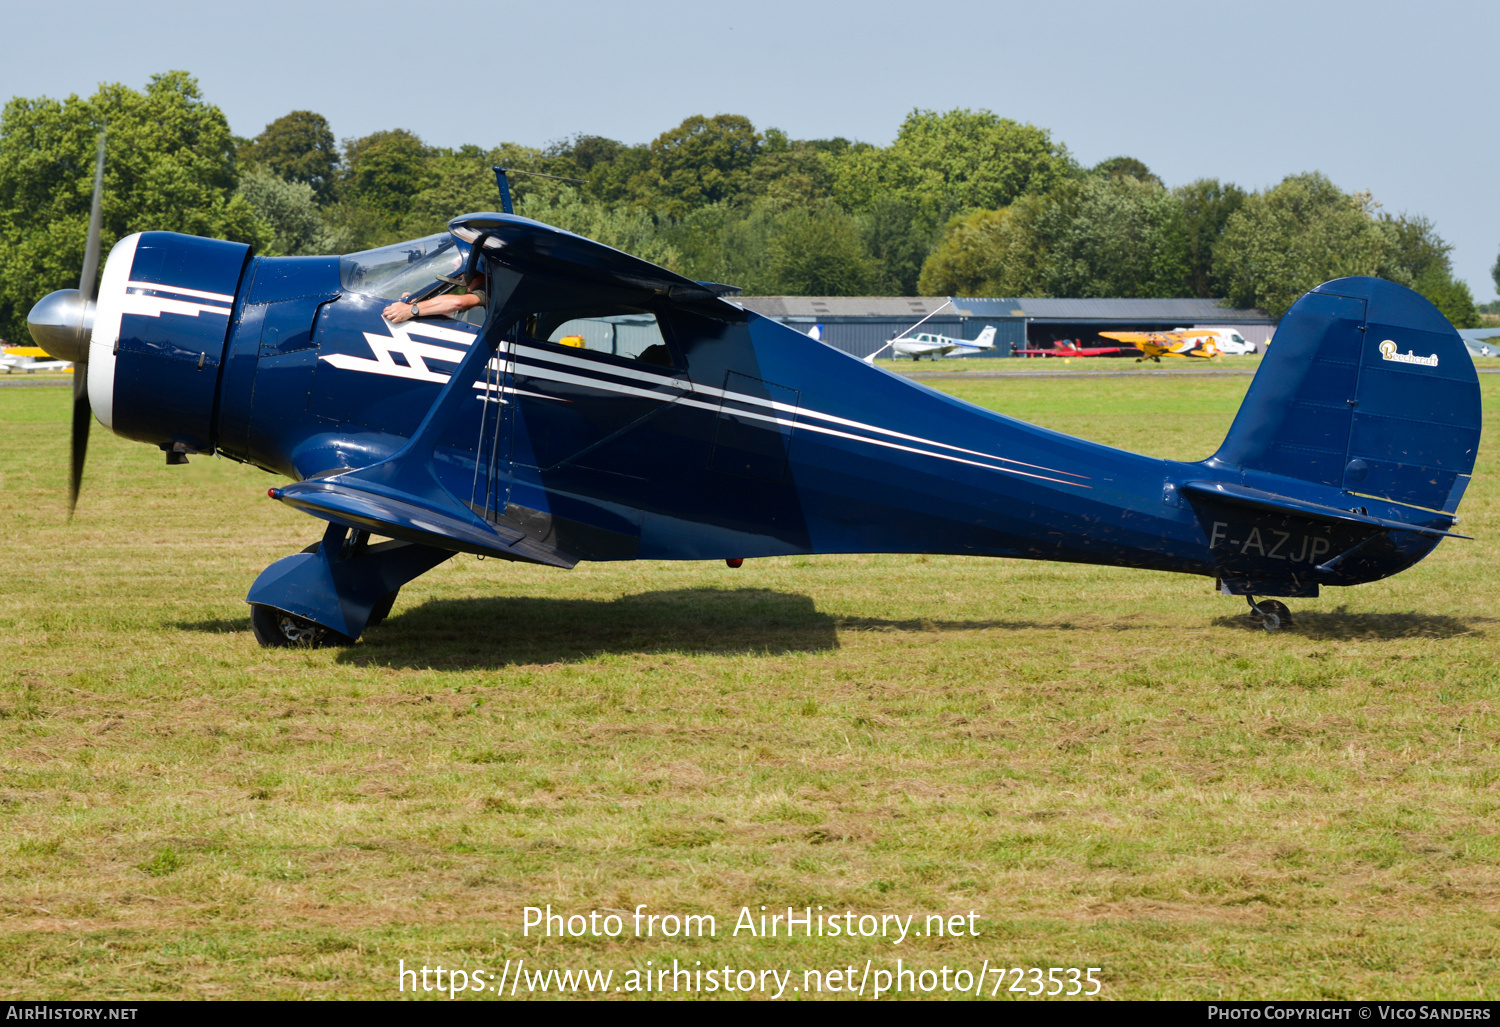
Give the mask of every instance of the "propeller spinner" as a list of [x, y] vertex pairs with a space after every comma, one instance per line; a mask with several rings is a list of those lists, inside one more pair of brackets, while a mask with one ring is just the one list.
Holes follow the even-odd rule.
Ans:
[[102, 130], [99, 135], [88, 234], [79, 289], [55, 291], [38, 302], [28, 314], [28, 328], [36, 344], [54, 358], [73, 362], [74, 369], [69, 490], [69, 517], [76, 507], [86, 453], [92, 413], [88, 392], [88, 359], [94, 313], [93, 292], [100, 258], [105, 135]]

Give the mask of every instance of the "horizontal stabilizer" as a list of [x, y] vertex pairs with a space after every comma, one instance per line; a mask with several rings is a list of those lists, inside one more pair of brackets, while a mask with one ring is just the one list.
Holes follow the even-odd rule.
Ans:
[[270, 490], [270, 496], [318, 518], [367, 530], [379, 535], [455, 552], [466, 552], [571, 569], [578, 561], [513, 529], [464, 521], [409, 502], [327, 481], [309, 480]]
[[1376, 529], [1409, 533], [1432, 538], [1452, 538], [1467, 539], [1471, 538], [1437, 528], [1391, 520], [1228, 483], [1196, 481], [1181, 485], [1182, 492], [1216, 499], [1228, 505], [1275, 513], [1284, 513], [1322, 520], [1329, 520], [1366, 526]]

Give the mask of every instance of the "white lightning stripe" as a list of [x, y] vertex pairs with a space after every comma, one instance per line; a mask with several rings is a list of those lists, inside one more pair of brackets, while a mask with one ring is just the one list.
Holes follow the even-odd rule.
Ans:
[[[747, 410], [729, 410], [730, 414], [803, 430], [1009, 474], [1083, 488], [1092, 486], [984, 462], [995, 461], [1076, 477], [1084, 476], [999, 457], [785, 404], [642, 371], [609, 367], [606, 372], [648, 383], [674, 387], [688, 394], [695, 393], [769, 408], [778, 413], [791, 415], [789, 419]], [[342, 369], [441, 383], [451, 376], [427, 369], [421, 358], [458, 363], [465, 353], [407, 341], [401, 352], [421, 368], [400, 366], [389, 357], [392, 350], [382, 337], [364, 333], [379, 358], [374, 360], [335, 353], [320, 358]], [[533, 377], [681, 405], [718, 413], [722, 406], [685, 396], [677, 397], [589, 375], [579, 375], [531, 364], [518, 366], [513, 358], [503, 361], [497, 356], [488, 366]], [[853, 434], [800, 419], [811, 416], [842, 426], [877, 433], [926, 446], [935, 446], [982, 459], [974, 460]], [[603, 368], [593, 361], [521, 346], [508, 347], [517, 353], [596, 372]], [[501, 393], [559, 399], [507, 387]], [[467, 341], [474, 338], [466, 333], [437, 329]], [[477, 381], [473, 387], [491, 392], [496, 388]]]
[[[506, 395], [516, 395], [534, 398], [569, 403], [573, 402], [563, 398], [537, 393], [508, 386], [500, 387], [491, 383], [475, 382], [473, 388], [489, 392], [499, 392]], [[476, 398], [485, 399], [494, 398], [486, 396]]]
[[221, 314], [227, 316], [231, 313], [230, 308], [209, 305], [164, 297], [127, 293], [120, 300], [120, 313], [125, 314], [159, 317], [164, 313], [171, 313], [197, 317], [200, 313]]
[[234, 303], [234, 296], [230, 295], [191, 289], [172, 285], [131, 280], [126, 283], [126, 289], [152, 290], [171, 293], [229, 304]]
[[[1090, 486], [991, 464], [856, 435], [827, 427], [750, 411], [731, 411], [733, 416], [750, 418], [791, 428], [814, 432], [1001, 472], [1085, 488]], [[715, 404], [685, 397], [673, 399], [660, 393], [546, 369], [530, 368], [527, 372], [536, 377], [598, 388], [606, 388], [611, 391], [678, 404], [717, 413], [721, 408]]]
[[[521, 369], [519, 373], [532, 377], [572, 384], [666, 402], [672, 402], [676, 397], [659, 392], [604, 380], [592, 377], [575, 375], [549, 368], [528, 366]], [[708, 408], [717, 410], [716, 406]]]
[[598, 361], [545, 351], [522, 345], [513, 346], [515, 354], [597, 373], [602, 372], [626, 378], [674, 387], [686, 391], [703, 391], [708, 387], [695, 385], [691, 381], [661, 374], [603, 364]]
[[[932, 446], [988, 460], [996, 460], [1057, 474], [1086, 479], [1087, 475], [1064, 471], [949, 444], [772, 400], [731, 392], [711, 386], [694, 383], [662, 375], [611, 366], [604, 369], [611, 374], [675, 387], [691, 393], [698, 393], [773, 409], [779, 413], [796, 415], [799, 425], [809, 427], [800, 418], [809, 417], [845, 427], [867, 431], [908, 442]], [[547, 352], [524, 346], [516, 346], [518, 354], [594, 371], [601, 370], [601, 364], [581, 358]], [[550, 377], [538, 373], [534, 365], [526, 365], [521, 372], [539, 377]]]
[[[749, 411], [732, 411], [734, 416], [752, 418], [802, 430], [814, 432], [934, 458], [973, 466], [988, 470], [1042, 480], [1064, 485], [1089, 489], [1088, 485], [985, 463], [943, 453], [937, 453], [882, 440], [857, 435], [818, 425], [786, 420]], [[676, 401], [680, 404], [717, 412], [720, 408], [710, 403], [685, 398]]]
[[344, 354], [333, 354], [320, 357], [336, 368], [441, 384], [447, 382], [451, 376], [443, 373], [430, 371], [425, 368], [410, 367], [397, 364], [392, 360], [375, 360]]

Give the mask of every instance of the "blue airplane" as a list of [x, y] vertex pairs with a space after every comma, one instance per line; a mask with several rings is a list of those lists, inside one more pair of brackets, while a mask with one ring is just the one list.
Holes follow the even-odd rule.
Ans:
[[[1212, 577], [1221, 593], [1246, 597], [1253, 617], [1271, 631], [1290, 621], [1285, 604], [1264, 597], [1317, 597], [1320, 588], [1380, 580], [1417, 563], [1452, 533], [1481, 435], [1477, 372], [1455, 330], [1429, 302], [1404, 287], [1368, 277], [1333, 280], [1308, 292], [1289, 310], [1221, 448], [1199, 463], [1154, 459], [1091, 443], [980, 408], [890, 373], [735, 305], [730, 287], [695, 281], [590, 240], [508, 212], [457, 216], [444, 233], [349, 256], [265, 258], [236, 243], [155, 231], [130, 235], [113, 246], [92, 302], [98, 247], [97, 192], [81, 288], [47, 295], [28, 316], [33, 338], [52, 355], [78, 363], [69, 507], [76, 502], [91, 414], [116, 434], [161, 448], [172, 465], [192, 454], [218, 454], [291, 479], [268, 496], [328, 523], [320, 543], [271, 564], [249, 589], [253, 628], [262, 645], [348, 645], [389, 613], [401, 586], [459, 552], [568, 568], [583, 560], [726, 560], [813, 553], [940, 553], [1127, 566]], [[488, 302], [463, 318], [422, 316], [419, 307], [480, 275]], [[397, 324], [381, 315], [395, 301], [416, 315]]]

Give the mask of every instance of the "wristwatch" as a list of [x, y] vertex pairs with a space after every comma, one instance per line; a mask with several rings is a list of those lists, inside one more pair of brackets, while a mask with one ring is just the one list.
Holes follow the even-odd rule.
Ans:
[[417, 318], [419, 315], [419, 308], [418, 304], [413, 303], [410, 309], [412, 318]]

